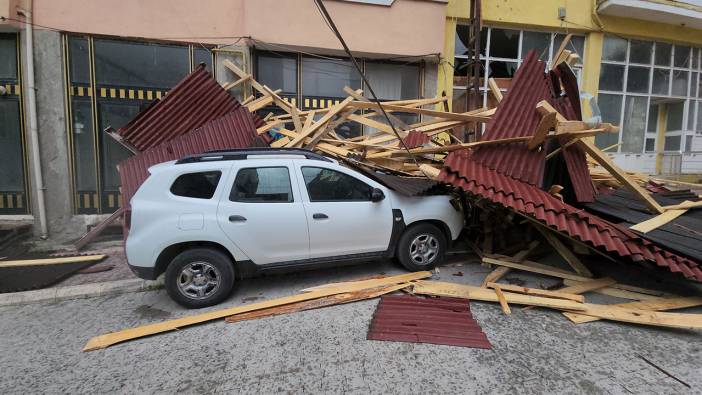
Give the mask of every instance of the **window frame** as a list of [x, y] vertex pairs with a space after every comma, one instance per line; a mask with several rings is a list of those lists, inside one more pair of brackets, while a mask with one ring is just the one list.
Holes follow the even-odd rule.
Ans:
[[[242, 167], [237, 170], [232, 183], [229, 194], [227, 198], [229, 202], [233, 203], [252, 204], [284, 204], [295, 203], [295, 194], [293, 188], [290, 166], [286, 165], [280, 165], [276, 166], [270, 165], [272, 166], [256, 166]], [[239, 176], [242, 170], [253, 169], [260, 169], [263, 168], [271, 168], [284, 169], [287, 171], [288, 179], [288, 183], [290, 190], [290, 196], [288, 201], [248, 201], [232, 200], [232, 194], [236, 185]]]
[[[341, 203], [364, 202], [372, 202], [371, 196], [372, 192], [375, 187], [360, 179], [344, 172], [338, 170], [325, 167], [317, 166], [300, 166], [300, 175], [305, 186], [305, 190], [307, 194], [308, 201], [311, 203]], [[321, 169], [322, 171], [326, 170], [338, 173], [351, 178], [366, 185], [370, 188], [369, 195], [368, 199], [335, 200], [313, 200], [309, 190], [309, 188], [303, 172], [305, 168]]]
[[[698, 92], [695, 97], [695, 90], [699, 83], [699, 79], [702, 74], [702, 47], [652, 40], [642, 40], [631, 38], [624, 38], [627, 42], [626, 55], [624, 61], [617, 61], [601, 59], [601, 65], [618, 65], [624, 67], [622, 90], [618, 91], [598, 89], [598, 96], [600, 93], [621, 96], [621, 108], [618, 125], [622, 125], [622, 130], [618, 135], [618, 147], [611, 152], [636, 154], [657, 152], [646, 150], [646, 141], [654, 138], [654, 146], [659, 147], [658, 131], [645, 130], [641, 150], [633, 152], [622, 150], [622, 146], [624, 130], [625, 104], [628, 97], [633, 96], [646, 97], [649, 109], [655, 104], [653, 99], [663, 98], [682, 101], [684, 105], [683, 114], [683, 129], [678, 131], [667, 131], [663, 137], [681, 136], [680, 150], [661, 150], [665, 153], [682, 153], [695, 151], [687, 151], [686, 142], [686, 136], [690, 135], [697, 136], [702, 135], [702, 125], [697, 125], [698, 113], [702, 111], [702, 92]], [[647, 93], [629, 92], [628, 81], [630, 67], [645, 67], [650, 69]], [[632, 41], [651, 43], [651, 56], [648, 64], [630, 61]], [[666, 94], [653, 93], [653, 81], [657, 70], [666, 70], [668, 77], [668, 85]], [[674, 76], [676, 72], [687, 72], [686, 96], [673, 95]], [[661, 66], [656, 63], [656, 52], [659, 45], [670, 45], [669, 66]], [[675, 67], [675, 55], [678, 48], [686, 48], [690, 51], [688, 65], [687, 67]], [[690, 129], [687, 128], [690, 116], [694, 117]], [[647, 126], [651, 115], [648, 110], [645, 122]], [[697, 104], [693, 110], [688, 107]], [[693, 59], [696, 55], [698, 58], [696, 63]]]

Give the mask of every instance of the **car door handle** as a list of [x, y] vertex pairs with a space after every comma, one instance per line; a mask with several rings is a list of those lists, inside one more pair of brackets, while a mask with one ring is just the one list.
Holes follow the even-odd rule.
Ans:
[[313, 215], [313, 219], [328, 219], [328, 216], [326, 214], [320, 213], [316, 213], [314, 214]]
[[227, 219], [231, 222], [244, 222], [248, 220], [244, 217], [239, 215], [230, 215]]

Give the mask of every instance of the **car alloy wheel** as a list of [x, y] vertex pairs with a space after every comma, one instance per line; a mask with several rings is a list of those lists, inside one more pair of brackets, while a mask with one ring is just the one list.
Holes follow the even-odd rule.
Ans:
[[202, 261], [197, 261], [184, 266], [177, 278], [177, 286], [179, 291], [188, 298], [199, 300], [208, 298], [218, 290], [221, 280], [221, 275], [216, 267], [209, 263]]
[[409, 249], [409, 255], [413, 262], [419, 265], [429, 265], [435, 260], [438, 255], [440, 244], [436, 237], [430, 234], [423, 233], [415, 237], [410, 244]]

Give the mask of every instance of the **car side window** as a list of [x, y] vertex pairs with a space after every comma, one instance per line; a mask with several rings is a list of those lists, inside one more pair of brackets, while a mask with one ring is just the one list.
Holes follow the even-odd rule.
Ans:
[[235, 202], [258, 203], [284, 203], [293, 202], [293, 197], [288, 167], [260, 167], [256, 168], [243, 168], [238, 171], [229, 199]]
[[315, 167], [302, 167], [302, 172], [309, 196], [311, 202], [350, 201], [370, 201], [371, 197], [372, 187], [361, 181], [349, 175], [330, 169]]
[[221, 171], [209, 171], [207, 172], [199, 172], [180, 175], [173, 183], [170, 189], [171, 193], [178, 196], [202, 199], [208, 199], [212, 198], [214, 194], [221, 176]]

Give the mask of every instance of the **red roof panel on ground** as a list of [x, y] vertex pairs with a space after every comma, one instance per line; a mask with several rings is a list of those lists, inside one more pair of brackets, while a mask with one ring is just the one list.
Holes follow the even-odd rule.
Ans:
[[368, 340], [378, 340], [438, 344], [491, 349], [490, 342], [470, 313], [469, 303], [466, 299], [452, 298], [423, 298], [407, 295], [387, 295], [382, 297], [374, 314], [367, 337]]
[[621, 257], [627, 257], [636, 262], [644, 260], [654, 262], [659, 266], [666, 267], [672, 272], [681, 273], [687, 278], [702, 281], [702, 272], [698, 262], [662, 249], [632, 232], [563, 202], [546, 192], [529, 184], [501, 174], [471, 160], [469, 155], [464, 151], [457, 151], [450, 154], [445, 161], [446, 168], [439, 175], [440, 180], [461, 188], [469, 193], [482, 197], [531, 217], [558, 231], [608, 253], [615, 253]]

